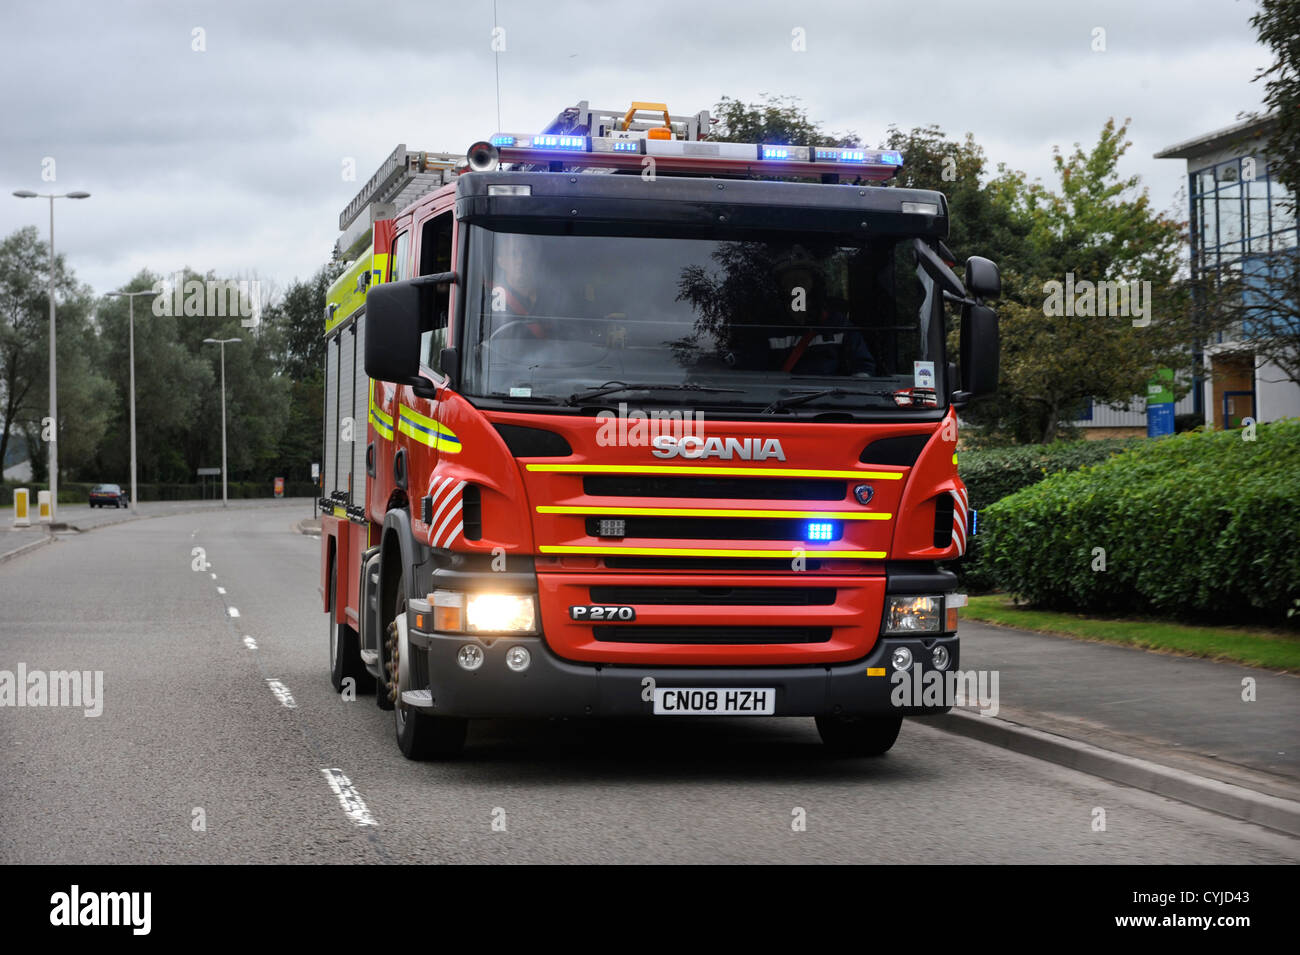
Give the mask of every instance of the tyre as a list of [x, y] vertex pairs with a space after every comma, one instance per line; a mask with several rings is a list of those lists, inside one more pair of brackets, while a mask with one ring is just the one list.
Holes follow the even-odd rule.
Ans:
[[397, 621], [404, 618], [406, 610], [405, 580], [399, 581], [394, 616], [388, 627], [391, 686], [396, 737], [399, 748], [408, 759], [420, 760], [453, 758], [462, 752], [467, 734], [468, 719], [430, 715], [406, 706], [401, 699], [401, 690], [410, 686], [410, 653], [404, 627], [399, 627]]
[[900, 733], [902, 717], [852, 717], [828, 715], [816, 717], [816, 725], [823, 742], [833, 754], [847, 756], [876, 756], [887, 752], [894, 744]]
[[329, 605], [330, 609], [329, 632], [330, 664], [330, 681], [336, 693], [344, 690], [344, 680], [353, 678], [356, 692], [365, 693], [373, 691], [375, 683], [373, 676], [367, 671], [359, 653], [359, 636], [354, 628], [335, 622], [334, 616], [337, 570], [331, 574]]

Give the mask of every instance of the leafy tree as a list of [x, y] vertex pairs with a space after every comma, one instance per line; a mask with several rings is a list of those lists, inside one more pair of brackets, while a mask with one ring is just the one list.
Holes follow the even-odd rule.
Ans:
[[[1183, 372], [1192, 371], [1191, 343], [1203, 318], [1194, 311], [1186, 284], [1176, 281], [1184, 224], [1155, 211], [1137, 176], [1121, 177], [1117, 166], [1131, 144], [1126, 140], [1127, 126], [1106, 122], [1095, 146], [1086, 151], [1077, 144], [1068, 156], [1056, 151], [1054, 162], [1059, 191], [1006, 175], [993, 185], [1001, 203], [1009, 201], [1013, 216], [1029, 226], [1024, 247], [1004, 276], [1004, 298], [999, 307], [1003, 345], [1000, 393], [970, 409], [971, 421], [1012, 434], [1020, 441], [1040, 442], [1056, 436], [1089, 399], [1126, 407], [1160, 366]], [[1129, 315], [1100, 315], [1097, 297], [1087, 304], [1083, 283], [1113, 282], [1142, 292], [1143, 315], [1137, 314], [1138, 301], [1129, 301]], [[1075, 285], [1075, 309], [1064, 308], [1065, 291], [1048, 284]]]
[[1271, 49], [1275, 58], [1273, 63], [1260, 71], [1254, 80], [1265, 79], [1264, 103], [1276, 116], [1276, 129], [1270, 134], [1269, 149], [1275, 160], [1276, 171], [1269, 173], [1286, 185], [1293, 197], [1300, 193], [1300, 5], [1293, 0], [1259, 0], [1259, 10], [1249, 20], [1257, 33], [1260, 42]]
[[[35, 227], [25, 227], [0, 242], [0, 461], [6, 453], [11, 432], [21, 430], [30, 452], [34, 479], [46, 480], [47, 447], [43, 419], [48, 415], [49, 265], [48, 247]], [[94, 453], [113, 410], [111, 390], [97, 360], [96, 337], [90, 321], [92, 302], [90, 290], [78, 283], [62, 256], [55, 256], [54, 273], [56, 304], [59, 418], [58, 427], [60, 471], [77, 472]]]
[[820, 146], [859, 146], [860, 140], [856, 133], [850, 131], [840, 134], [824, 132], [820, 124], [810, 120], [796, 97], [789, 96], [765, 95], [762, 103], [747, 103], [725, 96], [715, 105], [712, 116], [717, 120], [709, 136], [713, 141]]

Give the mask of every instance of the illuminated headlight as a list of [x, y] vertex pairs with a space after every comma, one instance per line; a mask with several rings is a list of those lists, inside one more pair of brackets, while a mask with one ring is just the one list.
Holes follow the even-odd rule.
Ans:
[[906, 635], [920, 633], [936, 633], [941, 631], [942, 621], [942, 596], [921, 596], [908, 595], [887, 597], [885, 616], [882, 635]]
[[470, 632], [494, 633], [509, 632], [534, 632], [536, 625], [535, 601], [533, 595], [523, 594], [478, 593], [466, 595], [465, 615], [466, 629]]

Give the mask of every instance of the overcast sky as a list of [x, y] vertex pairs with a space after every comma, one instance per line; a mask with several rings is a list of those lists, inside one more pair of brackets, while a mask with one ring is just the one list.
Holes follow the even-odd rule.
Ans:
[[[400, 141], [412, 149], [459, 151], [496, 131], [491, 0], [389, 3], [327, 0], [188, 2], [41, 2], [6, 5], [0, 49], [0, 235], [34, 223], [47, 239], [48, 202], [10, 198], [12, 189], [92, 192], [90, 200], [56, 202], [56, 248], [98, 293], [118, 287], [143, 266], [162, 274], [181, 268], [268, 279], [280, 286], [312, 274], [329, 256], [340, 212], [359, 186], [342, 178], [343, 159], [351, 156], [363, 182]], [[633, 99], [664, 100], [675, 114], [710, 108], [723, 94], [751, 102], [766, 93], [796, 96], [831, 131], [851, 129], [876, 146], [891, 123], [907, 128], [936, 122], [952, 136], [971, 131], [990, 157], [1051, 182], [1051, 146], [1093, 143], [1106, 117], [1133, 118], [1124, 172], [1141, 174], [1158, 208], [1172, 208], [1185, 163], [1150, 158], [1159, 149], [1235, 122], [1242, 111], [1258, 109], [1263, 89], [1250, 79], [1269, 61], [1248, 23], [1255, 0], [902, 0], [652, 0], [633, 3], [497, 0], [507, 50], [499, 55], [501, 125], [510, 131], [533, 132], [577, 100], [620, 110]], [[56, 182], [41, 181], [45, 158], [55, 159]], [[791, 50], [794, 29], [804, 30], [806, 52]], [[1104, 29], [1105, 52], [1092, 50], [1097, 27]], [[199, 28], [206, 51], [193, 50]]]

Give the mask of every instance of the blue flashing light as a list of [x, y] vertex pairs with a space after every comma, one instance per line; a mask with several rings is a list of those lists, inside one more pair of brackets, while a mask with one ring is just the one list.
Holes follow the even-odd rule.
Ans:
[[903, 158], [899, 152], [895, 151], [885, 151], [880, 154], [882, 163], [897, 165], [903, 165]]
[[507, 146], [513, 146], [515, 143], [515, 138], [513, 135], [501, 134], [491, 136], [491, 144], [498, 147]]
[[815, 159], [836, 162], [866, 162], [866, 151], [855, 149], [822, 148], [817, 148], [815, 152]]
[[972, 508], [969, 512], [969, 530], [968, 537], [975, 537], [978, 533], [978, 510]]
[[613, 142], [611, 151], [632, 152], [640, 152], [640, 142], [637, 140], [618, 140]]
[[806, 525], [805, 532], [805, 539], [810, 542], [824, 542], [833, 540], [834, 536], [834, 524], [829, 522], [810, 522]]
[[789, 148], [786, 146], [772, 146], [764, 145], [760, 147], [761, 149], [761, 159], [774, 159], [781, 160], [789, 158]]
[[551, 148], [581, 150], [585, 149], [585, 137], [549, 134], [544, 134], [533, 137], [533, 146], [541, 148]]

